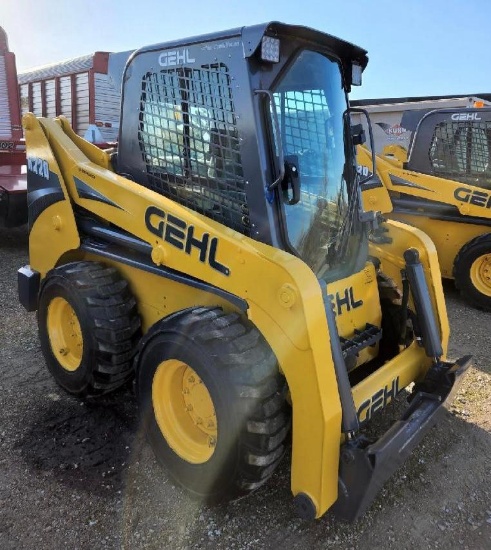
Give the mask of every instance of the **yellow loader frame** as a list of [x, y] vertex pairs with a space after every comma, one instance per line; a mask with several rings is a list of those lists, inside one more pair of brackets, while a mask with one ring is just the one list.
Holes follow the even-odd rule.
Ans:
[[[342, 413], [324, 305], [326, 289], [322, 289], [312, 271], [299, 258], [246, 237], [178, 204], [115, 173], [111, 167], [110, 155], [78, 137], [64, 118], [48, 120], [29, 114], [24, 117], [29, 169], [38, 173], [47, 166], [50, 178], [58, 183], [64, 198], [40, 212], [30, 228], [30, 268], [44, 278], [50, 269], [71, 261], [100, 260], [117, 267], [127, 281], [137, 301], [144, 333], [161, 319], [190, 306], [213, 304], [244, 315], [255, 325], [271, 347], [287, 380], [293, 408], [293, 431], [291, 488], [294, 495], [307, 495], [313, 505], [314, 517], [320, 517], [338, 499], [338, 474], [340, 455]], [[384, 272], [400, 286], [404, 251], [413, 248], [418, 250], [430, 292], [431, 303], [436, 316], [444, 354], [448, 344], [449, 330], [436, 252], [431, 240], [419, 230], [391, 220], [385, 224], [385, 240], [371, 243], [371, 253], [382, 262]], [[81, 240], [74, 217], [73, 205], [91, 210], [96, 215], [148, 244], [155, 272], [144, 271], [128, 262], [117, 261], [91, 250]], [[352, 389], [355, 408], [374, 412], [380, 408], [380, 391], [391, 401], [394, 382], [400, 390], [414, 381], [422, 380], [432, 362], [423, 349], [415, 342]], [[195, 239], [202, 239], [206, 233], [215, 244], [212, 261], [209, 248], [206, 261], [200, 261], [199, 249], [176, 246], [163, 237], [169, 214], [181, 220], [187, 229], [181, 235], [173, 228], [174, 241], [184, 242], [191, 226]], [[95, 192], [109, 197], [112, 204], [85, 199], [77, 191], [75, 179], [81, 180]], [[190, 281], [198, 279], [206, 284], [205, 288], [166, 277], [165, 271], [158, 272], [164, 263], [168, 269], [187, 274]], [[260, 283], [250, 274], [261, 273]], [[361, 296], [364, 289], [361, 285], [356, 291]], [[334, 283], [328, 291], [337, 290]]]

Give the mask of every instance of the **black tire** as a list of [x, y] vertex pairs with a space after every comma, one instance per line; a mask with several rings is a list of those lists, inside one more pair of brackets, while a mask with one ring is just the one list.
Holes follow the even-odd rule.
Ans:
[[[134, 297], [130, 293], [127, 283], [119, 275], [116, 269], [94, 262], [77, 262], [55, 268], [48, 273], [41, 287], [37, 314], [41, 348], [48, 368], [58, 384], [71, 394], [84, 397], [104, 394], [121, 386], [134, 376], [133, 361], [140, 336], [140, 322]], [[80, 341], [79, 359], [68, 351], [66, 356], [71, 358], [71, 363], [52, 348], [60, 341], [59, 330], [65, 330], [56, 323], [56, 316], [58, 304], [63, 304], [60, 310], [65, 313], [60, 316], [66, 321], [66, 313], [71, 307], [73, 323], [79, 323], [75, 331]]]
[[[192, 494], [210, 503], [244, 495], [262, 485], [271, 475], [283, 456], [291, 422], [291, 411], [286, 402], [286, 381], [279, 373], [276, 359], [268, 344], [253, 325], [236, 314], [226, 314], [219, 308], [199, 308], [181, 312], [159, 323], [147, 334], [137, 364], [137, 395], [147, 437], [158, 459], [168, 470], [175, 480]], [[213, 404], [216, 414], [217, 434], [213, 454], [202, 463], [192, 463], [172, 448], [158, 425], [152, 399], [152, 387], [157, 368], [165, 361], [173, 359], [181, 361], [192, 368], [204, 384]]]
[[[453, 274], [455, 281], [455, 286], [459, 290], [466, 301], [475, 308], [487, 311], [491, 311], [491, 235], [487, 234], [475, 238], [461, 248], [454, 262]], [[489, 255], [489, 259], [485, 258]]]

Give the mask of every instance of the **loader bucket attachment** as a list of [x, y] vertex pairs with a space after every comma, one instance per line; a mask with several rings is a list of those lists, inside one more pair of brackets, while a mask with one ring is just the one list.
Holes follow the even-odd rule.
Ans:
[[[471, 356], [465, 356], [454, 363], [445, 363], [439, 366], [446, 367], [437, 387], [431, 392], [417, 391], [401, 419], [395, 422], [385, 434], [375, 442], [364, 447], [362, 442], [357, 440], [349, 441], [342, 446], [341, 451], [339, 477], [339, 498], [331, 509], [336, 516], [346, 521], [354, 521], [364, 513], [385, 482], [402, 464], [438, 419], [444, 410], [448, 408], [465, 372], [471, 363]], [[420, 387], [425, 389], [424, 380]]]

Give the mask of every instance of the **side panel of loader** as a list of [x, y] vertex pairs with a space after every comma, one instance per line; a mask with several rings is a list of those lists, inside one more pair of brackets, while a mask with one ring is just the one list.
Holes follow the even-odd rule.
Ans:
[[413, 213], [405, 213], [393, 212], [391, 217], [402, 222], [416, 227], [428, 235], [435, 245], [439, 255], [440, 270], [443, 278], [454, 279], [454, 270], [455, 260], [459, 252], [467, 243], [480, 236], [489, 234], [491, 230], [491, 226], [480, 225], [475, 223], [452, 222]]
[[[317, 504], [320, 514], [336, 500], [337, 480], [335, 475], [326, 476], [322, 472], [336, 472], [339, 458], [339, 431], [341, 412], [334, 371], [325, 368], [325, 358], [330, 357], [329, 341], [324, 338], [327, 329], [320, 287], [312, 272], [300, 261], [287, 254], [246, 238], [180, 206], [163, 197], [90, 162], [67, 136], [57, 122], [42, 120], [42, 124], [30, 115], [25, 123], [28, 148], [47, 164], [49, 173], [59, 173], [53, 156], [55, 152], [64, 175], [60, 179], [73, 201], [118, 226], [128, 228], [137, 239], [148, 246], [147, 258], [156, 268], [164, 262], [166, 267], [207, 283], [212, 288], [220, 288], [246, 301], [248, 317], [259, 329], [271, 346], [289, 383], [292, 399], [296, 404], [293, 421], [294, 451], [292, 466], [292, 490], [308, 492]], [[78, 243], [78, 232], [69, 239], [59, 239], [66, 244], [63, 251], [58, 249], [58, 230], [52, 222], [54, 217], [70, 236], [73, 227], [73, 210], [65, 212], [65, 201], [59, 200], [32, 223], [31, 232], [31, 268], [44, 275], [57, 264], [82, 258]], [[134, 293], [143, 300], [139, 306], [143, 327], [150, 327], [160, 318], [173, 313], [171, 308], [182, 309], [189, 305], [193, 294], [174, 293], [171, 284], [166, 292], [166, 276], [161, 276], [162, 283], [147, 286], [145, 276], [140, 279], [135, 273]], [[193, 238], [202, 241], [205, 233], [216, 243], [213, 254], [209, 249], [204, 261], [199, 261], [200, 251], [198, 246], [186, 247], [186, 235], [177, 221], [181, 219], [187, 228], [193, 227]], [[262, 273], [264, 277], [259, 285], [248, 276], [249, 272]], [[124, 272], [128, 273], [124, 258], [115, 258], [115, 265]], [[57, 245], [43, 251], [42, 243], [49, 241]], [[199, 303], [211, 301], [211, 297], [197, 298]], [[28, 173], [36, 182], [38, 174]], [[310, 466], [307, 470], [303, 466], [308, 459]], [[105, 259], [99, 252], [98, 259]]]
[[[64, 122], [39, 121], [30, 115], [25, 122], [28, 149], [47, 171], [31, 163], [32, 205], [39, 199], [34, 187], [42, 178], [47, 193], [59, 181], [59, 198], [31, 222], [31, 268], [44, 275], [56, 265], [76, 260], [96, 259], [108, 262], [127, 276], [138, 302], [144, 330], [175, 311], [185, 308], [193, 302], [223, 304], [234, 310], [233, 303], [213, 296], [213, 289], [218, 288], [245, 301], [248, 317], [268, 341], [288, 382], [293, 405], [292, 492], [308, 494], [320, 516], [336, 499], [341, 413], [334, 370], [329, 366], [331, 354], [321, 288], [310, 270], [299, 260], [290, 255], [235, 233], [198, 214], [192, 212], [90, 161], [63, 130]], [[112, 223], [114, 227], [128, 228], [154, 267], [155, 275], [140, 273], [143, 264], [136, 262], [130, 265], [127, 257], [92, 247], [89, 242], [79, 244], [79, 236], [71, 204], [64, 198], [69, 195], [73, 205], [79, 205]], [[363, 421], [371, 413], [366, 404], [381, 390], [387, 389], [387, 403], [395, 392], [414, 379], [421, 379], [430, 363], [422, 348], [412, 346], [353, 389], [355, 404]], [[396, 224], [388, 225], [390, 240], [374, 249], [381, 259], [384, 271], [398, 281], [404, 263], [399, 253], [410, 246], [420, 249], [429, 281], [434, 281], [438, 270], [432, 248], [422, 234], [416, 230], [404, 231]], [[198, 292], [179, 292], [179, 284], [169, 283], [161, 265], [207, 283], [211, 295], [204, 297]], [[440, 287], [430, 286], [444, 346], [448, 335], [445, 310]], [[202, 242], [205, 232], [216, 245], [199, 262], [200, 246], [186, 246], [190, 226], [194, 237]], [[367, 280], [353, 288], [354, 298], [365, 293], [364, 284], [377, 284]], [[263, 274], [259, 285], [248, 276], [250, 272]], [[101, 154], [99, 150], [87, 146], [87, 150], [94, 158]], [[48, 249], [40, 243], [53, 243]]]

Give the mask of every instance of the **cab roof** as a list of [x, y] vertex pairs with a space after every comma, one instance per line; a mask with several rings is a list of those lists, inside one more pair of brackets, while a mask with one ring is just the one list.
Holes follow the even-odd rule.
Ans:
[[[281, 37], [286, 36], [294, 36], [328, 48], [338, 54], [346, 68], [353, 62], [358, 63], [364, 69], [368, 62], [367, 51], [351, 43], [328, 34], [305, 26], [291, 25], [278, 22], [269, 22], [251, 26], [245, 26], [223, 31], [146, 46], [135, 51], [129, 62], [135, 57], [143, 53], [181, 47], [206, 42], [230, 39], [236, 37], [241, 37], [243, 44], [245, 58], [252, 56], [259, 46], [264, 35]], [[347, 70], [345, 74], [351, 74]]]

